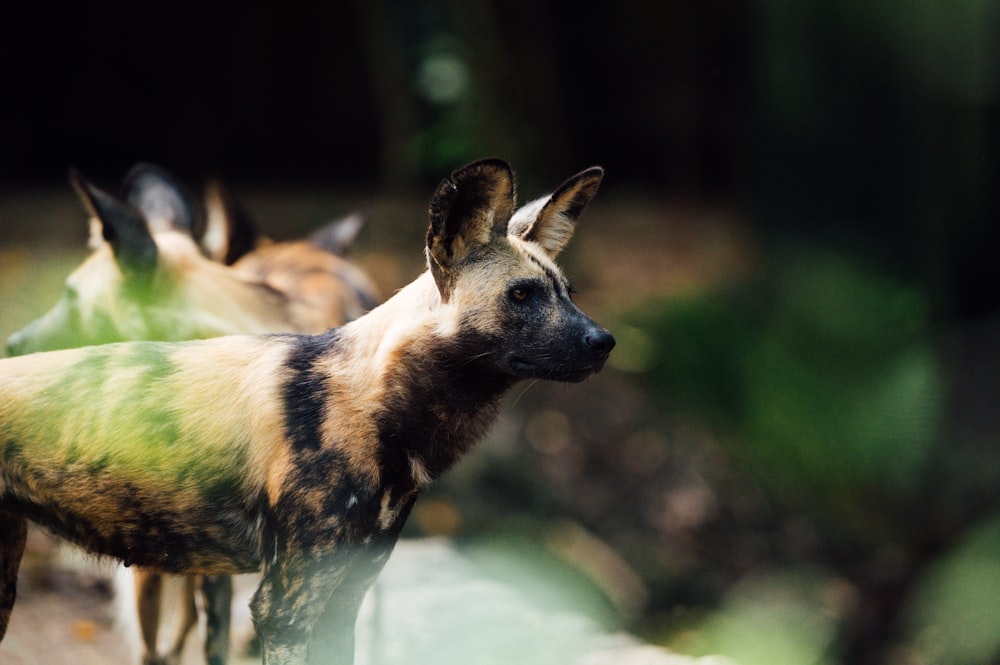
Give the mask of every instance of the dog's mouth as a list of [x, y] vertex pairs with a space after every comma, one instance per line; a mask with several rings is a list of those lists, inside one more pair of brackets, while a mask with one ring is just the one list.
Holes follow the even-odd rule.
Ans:
[[595, 359], [588, 362], [574, 365], [568, 364], [546, 365], [515, 356], [508, 359], [508, 363], [512, 373], [521, 378], [533, 378], [565, 382], [579, 382], [600, 371], [605, 363], [606, 357]]

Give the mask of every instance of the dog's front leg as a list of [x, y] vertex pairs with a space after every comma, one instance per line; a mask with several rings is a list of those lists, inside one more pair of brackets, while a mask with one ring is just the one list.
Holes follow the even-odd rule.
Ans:
[[322, 614], [314, 627], [310, 643], [309, 665], [352, 665], [355, 648], [355, 636], [357, 617], [366, 593], [376, 580], [394, 548], [399, 532], [413, 502], [411, 497], [403, 511], [403, 516], [391, 530], [360, 551], [350, 565], [349, 571], [331, 596]]
[[[265, 568], [264, 576], [250, 605], [255, 627], [260, 638], [264, 665], [307, 665], [309, 642], [314, 627], [344, 576], [348, 562], [342, 557], [329, 557], [319, 560], [288, 556], [274, 561]], [[351, 663], [352, 653], [345, 662]]]
[[356, 579], [352, 570], [350, 579], [344, 581], [332, 594], [322, 614], [317, 621], [312, 633], [309, 648], [309, 665], [351, 665], [354, 659], [355, 647], [355, 634], [357, 618], [363, 599], [375, 576]]
[[0, 641], [5, 634], [15, 600], [19, 565], [24, 551], [27, 535], [27, 522], [25, 518], [5, 512], [0, 505]]

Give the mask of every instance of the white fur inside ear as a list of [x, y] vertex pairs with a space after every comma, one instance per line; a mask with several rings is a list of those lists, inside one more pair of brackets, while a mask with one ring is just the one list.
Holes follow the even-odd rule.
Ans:
[[555, 257], [570, 240], [574, 230], [576, 220], [560, 210], [549, 211], [537, 220], [534, 231], [534, 239], [551, 257]]
[[520, 207], [513, 215], [509, 221], [508, 226], [508, 235], [512, 235], [519, 238], [524, 238], [531, 229], [544, 205], [550, 200], [551, 196], [544, 196], [527, 203]]
[[508, 225], [508, 234], [537, 243], [552, 257], [556, 256], [569, 241], [574, 231], [575, 219], [566, 214], [560, 205], [549, 205], [552, 195], [539, 198], [526, 204], [516, 211]]
[[206, 194], [206, 226], [202, 237], [201, 244], [211, 259], [221, 263], [225, 258], [228, 248], [228, 240], [229, 228], [228, 217], [220, 195], [215, 189]]
[[103, 236], [103, 227], [102, 223], [97, 217], [91, 216], [88, 222], [89, 226], [88, 227], [89, 232], [87, 245], [89, 249], [96, 250], [106, 243]]

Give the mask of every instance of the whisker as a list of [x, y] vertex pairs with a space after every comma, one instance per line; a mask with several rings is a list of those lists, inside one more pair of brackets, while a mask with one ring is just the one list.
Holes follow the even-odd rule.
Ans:
[[537, 379], [533, 379], [524, 385], [523, 389], [520, 390], [516, 396], [512, 401], [512, 406], [516, 405], [519, 401], [531, 387], [535, 385], [538, 381]]

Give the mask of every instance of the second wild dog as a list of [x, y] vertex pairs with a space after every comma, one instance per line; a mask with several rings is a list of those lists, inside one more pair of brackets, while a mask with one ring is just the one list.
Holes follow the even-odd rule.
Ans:
[[567, 180], [554, 193], [515, 212], [514, 179], [507, 163], [486, 159], [458, 170], [440, 184], [431, 200], [426, 245], [428, 270], [382, 305], [349, 324], [318, 335], [237, 336], [182, 343], [127, 343], [0, 360], [0, 637], [14, 603], [17, 572], [29, 519], [94, 552], [169, 573], [229, 574], [263, 569], [263, 578], [250, 606], [267, 665], [352, 662], [355, 618], [363, 595], [381, 570], [420, 491], [464, 454], [485, 432], [498, 413], [501, 397], [521, 379], [580, 381], [603, 368], [615, 339], [572, 303], [569, 283], [553, 260], [572, 235], [576, 219], [599, 185], [602, 170], [591, 168]]
[[[316, 333], [356, 318], [381, 300], [371, 279], [356, 265], [314, 243], [306, 241], [271, 244], [237, 258], [231, 267], [205, 257], [193, 236], [197, 210], [188, 192], [159, 168], [140, 163], [127, 175], [120, 198], [90, 184], [75, 171], [69, 178], [91, 216], [91, 254], [67, 279], [60, 299], [49, 312], [9, 337], [6, 350], [12, 355], [122, 341], [199, 339], [234, 334], [288, 332]], [[357, 224], [351, 217], [344, 223]]]

